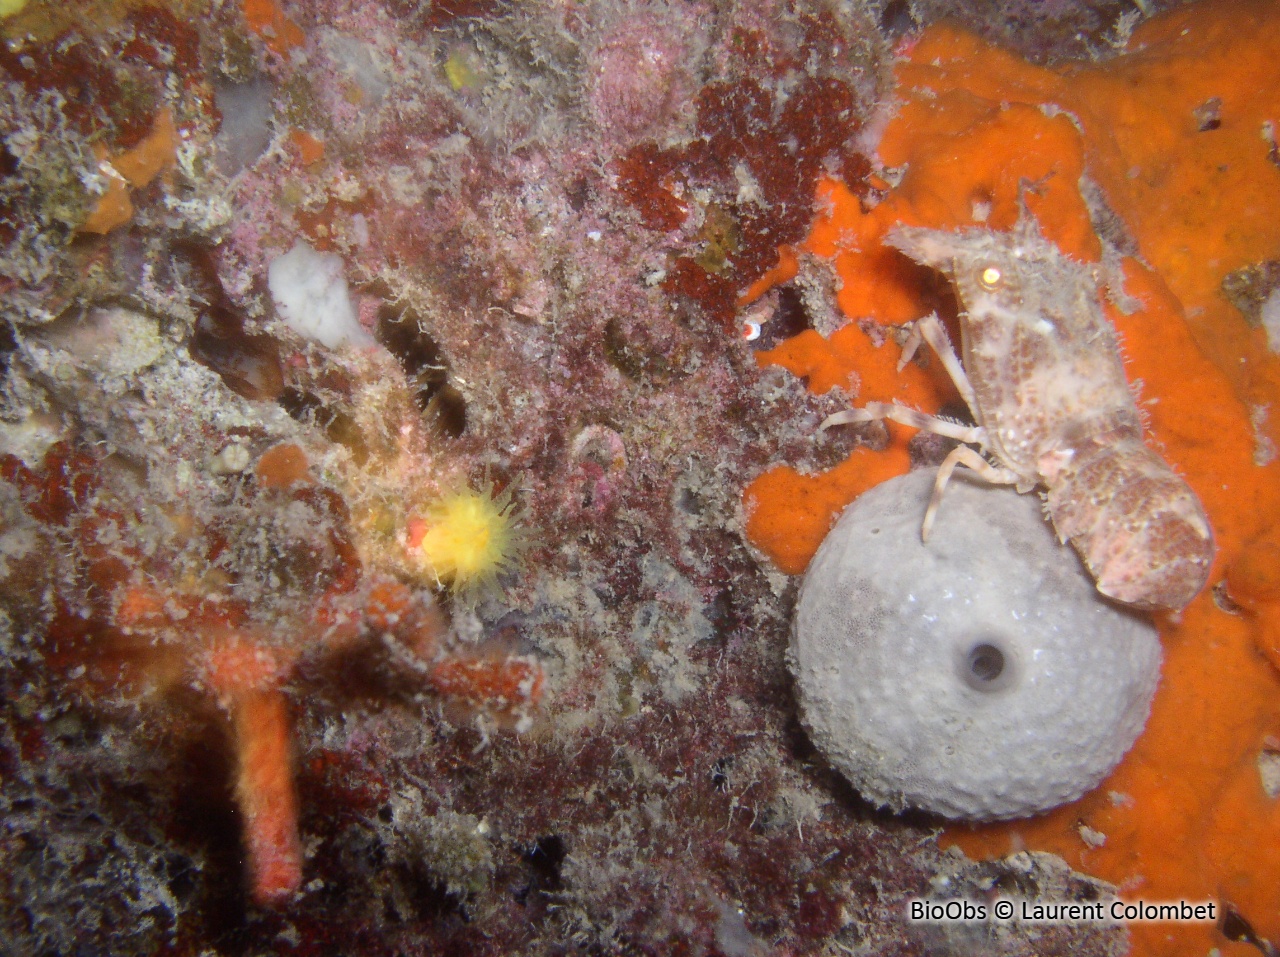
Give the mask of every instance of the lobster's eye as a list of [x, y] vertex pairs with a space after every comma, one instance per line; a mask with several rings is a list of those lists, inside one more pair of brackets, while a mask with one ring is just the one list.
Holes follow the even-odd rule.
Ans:
[[993, 291], [1000, 285], [1002, 278], [1002, 274], [999, 268], [992, 266], [987, 266], [980, 271], [978, 277], [979, 284], [988, 291]]

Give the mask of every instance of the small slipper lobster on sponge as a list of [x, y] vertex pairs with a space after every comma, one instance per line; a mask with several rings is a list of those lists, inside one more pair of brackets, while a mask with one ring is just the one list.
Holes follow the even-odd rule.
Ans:
[[922, 339], [934, 349], [978, 422], [972, 427], [924, 414], [899, 404], [876, 403], [830, 416], [822, 426], [888, 419], [980, 446], [994, 463], [962, 443], [941, 464], [921, 532], [926, 539], [952, 470], [963, 465], [991, 483], [1014, 485], [1020, 493], [1044, 486], [1046, 508], [1061, 541], [1071, 540], [1104, 596], [1139, 608], [1181, 610], [1206, 583], [1214, 553], [1213, 533], [1194, 490], [1143, 440], [1143, 423], [1125, 374], [1116, 333], [1102, 311], [1094, 269], [1070, 259], [1042, 235], [1034, 219], [1025, 213], [1010, 233], [978, 228], [955, 232], [900, 226], [888, 232], [886, 243], [950, 277], [960, 302], [962, 364], [936, 314], [919, 319], [902, 357], [905, 365]]

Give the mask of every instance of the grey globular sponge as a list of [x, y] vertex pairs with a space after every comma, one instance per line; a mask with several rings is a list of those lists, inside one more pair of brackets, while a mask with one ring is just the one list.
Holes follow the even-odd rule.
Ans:
[[921, 520], [935, 480], [933, 470], [920, 470], [874, 487], [849, 506], [823, 543], [804, 577], [795, 617], [791, 653], [803, 718], [814, 742], [866, 798], [897, 811], [910, 806], [954, 818], [991, 821], [1032, 815], [1071, 801], [1095, 787], [1126, 753], [1145, 724], [1162, 657], [1156, 631], [1147, 619], [1102, 599], [1073, 550], [1058, 543], [1035, 496], [965, 480], [958, 471], [948, 486], [927, 544], [921, 541]]

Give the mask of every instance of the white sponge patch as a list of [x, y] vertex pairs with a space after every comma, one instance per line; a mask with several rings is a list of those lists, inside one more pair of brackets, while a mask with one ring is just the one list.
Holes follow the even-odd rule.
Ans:
[[344, 346], [367, 347], [375, 344], [371, 335], [359, 324], [356, 312], [349, 295], [342, 258], [337, 253], [319, 253], [300, 239], [289, 252], [274, 259], [268, 264], [268, 285], [278, 313], [290, 328], [302, 336], [332, 349]]

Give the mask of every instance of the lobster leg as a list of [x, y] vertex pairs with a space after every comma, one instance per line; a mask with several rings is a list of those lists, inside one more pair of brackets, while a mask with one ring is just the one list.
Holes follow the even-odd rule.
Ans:
[[869, 402], [865, 407], [846, 410], [827, 417], [819, 427], [820, 432], [837, 425], [868, 422], [888, 419], [910, 427], [927, 431], [964, 442], [985, 443], [986, 432], [979, 426], [970, 426], [920, 412], [898, 403]]
[[925, 514], [921, 530], [922, 541], [927, 541], [946, 486], [956, 467], [963, 466], [971, 470], [987, 483], [1001, 485], [1017, 485], [1020, 480], [1019, 475], [1011, 470], [994, 466], [973, 449], [961, 444], [950, 452], [939, 467], [934, 486]]

